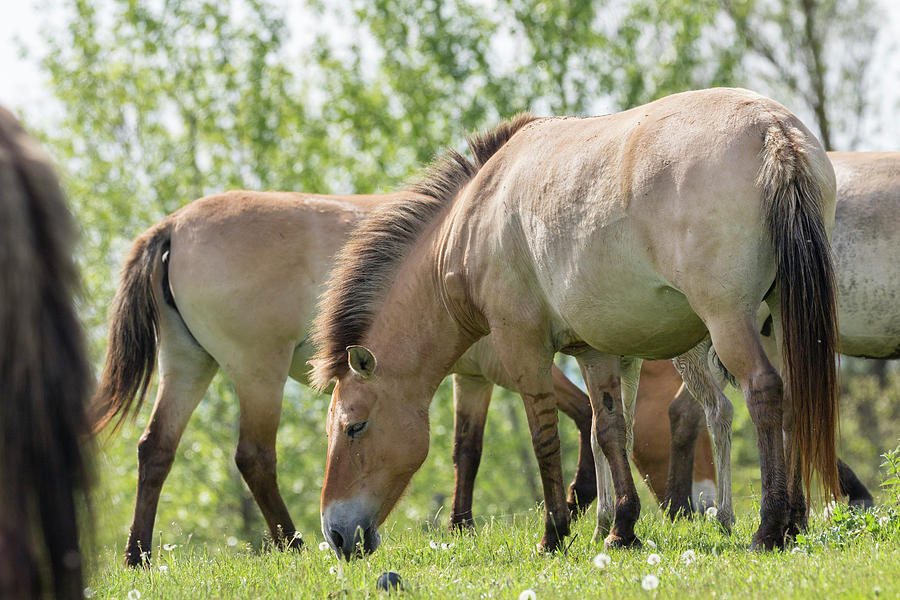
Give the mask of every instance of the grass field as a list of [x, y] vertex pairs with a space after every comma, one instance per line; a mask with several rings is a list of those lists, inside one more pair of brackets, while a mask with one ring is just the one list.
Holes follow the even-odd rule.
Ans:
[[[376, 578], [391, 569], [403, 576], [405, 598], [532, 598], [579, 598], [900, 598], [900, 518], [898, 514], [900, 457], [893, 469], [881, 469], [882, 479], [895, 484], [876, 494], [879, 507], [864, 515], [839, 508], [826, 519], [819, 506], [805, 539], [787, 551], [759, 555], [749, 551], [749, 542], [758, 522], [758, 471], [755, 445], [743, 402], [735, 403], [734, 494], [738, 522], [732, 535], [725, 535], [712, 520], [700, 519], [669, 524], [644, 485], [638, 484], [644, 510], [636, 531], [645, 543], [643, 550], [611, 551], [605, 569], [593, 565], [603, 546], [592, 543], [593, 509], [575, 525], [567, 553], [550, 556], [536, 554], [542, 519], [528, 476], [536, 476], [523, 418], [514, 398], [499, 397], [491, 407], [485, 442], [485, 453], [474, 503], [479, 525], [475, 535], [454, 536], [445, 531], [447, 495], [453, 486], [450, 460], [449, 393], [444, 389], [432, 404], [432, 450], [406, 495], [382, 529], [384, 542], [372, 557], [349, 564], [337, 561], [330, 549], [319, 549], [318, 500], [325, 451], [321, 425], [327, 399], [289, 390], [279, 436], [279, 478], [288, 506], [307, 544], [301, 552], [266, 551], [260, 514], [233, 466], [235, 404], [226, 388], [205, 403], [186, 433], [162, 496], [153, 543], [155, 561], [149, 570], [133, 571], [121, 567], [137, 476], [134, 450], [149, 409], [108, 443], [97, 462], [99, 485], [94, 495], [94, 518], [88, 550], [88, 595], [93, 598], [141, 599], [158, 598], [376, 598]], [[575, 433], [570, 423], [562, 422], [567, 473], [574, 468]], [[653, 579], [659, 586], [646, 591]]]
[[542, 520], [538, 508], [521, 515], [484, 522], [475, 534], [453, 535], [444, 530], [394, 522], [386, 526], [384, 543], [373, 556], [349, 564], [338, 560], [318, 535], [307, 535], [304, 551], [286, 553], [236, 544], [234, 537], [218, 543], [193, 543], [190, 537], [166, 543], [165, 534], [150, 570], [134, 571], [121, 567], [120, 546], [105, 547], [95, 562], [86, 595], [96, 598], [361, 598], [380, 596], [375, 583], [381, 573], [392, 569], [402, 576], [405, 588], [401, 595], [408, 598], [687, 598], [900, 598], [900, 520], [890, 504], [863, 515], [840, 509], [831, 517], [814, 516], [808, 536], [788, 551], [760, 554], [749, 551], [750, 538], [759, 519], [749, 510], [740, 516], [733, 534], [727, 535], [709, 518], [669, 524], [654, 506], [646, 508], [636, 531], [645, 543], [643, 549], [609, 551], [609, 564], [602, 568], [595, 565], [595, 558], [603, 549], [591, 541], [593, 515], [577, 522], [568, 552], [547, 557], [534, 551]]

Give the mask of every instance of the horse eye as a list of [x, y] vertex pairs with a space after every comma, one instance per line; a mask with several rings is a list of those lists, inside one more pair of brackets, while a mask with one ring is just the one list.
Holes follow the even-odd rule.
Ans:
[[367, 429], [368, 425], [368, 420], [363, 422], [356, 423], [347, 426], [345, 430], [346, 435], [351, 439], [354, 439], [363, 433]]

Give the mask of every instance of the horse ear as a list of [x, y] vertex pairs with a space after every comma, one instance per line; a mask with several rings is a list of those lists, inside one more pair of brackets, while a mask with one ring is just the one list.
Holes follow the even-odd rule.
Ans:
[[348, 355], [348, 364], [353, 372], [364, 379], [368, 379], [373, 376], [377, 362], [371, 351], [364, 347], [359, 345], [351, 345], [346, 348]]

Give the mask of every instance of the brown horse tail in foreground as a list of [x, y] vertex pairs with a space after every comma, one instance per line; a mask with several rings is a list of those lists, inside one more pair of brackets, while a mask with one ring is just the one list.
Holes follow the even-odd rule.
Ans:
[[[89, 460], [80, 447], [89, 432], [84, 406], [90, 379], [82, 333], [74, 308], [73, 297], [78, 278], [72, 255], [75, 228], [50, 162], [10, 113], [0, 107], [0, 598], [27, 598], [43, 596], [44, 561], [48, 561], [56, 597], [78, 599], [82, 594], [82, 570], [76, 515], [76, 498], [89, 484]], [[43, 547], [32, 538], [40, 530], [43, 536]]]
[[153, 291], [153, 277], [155, 266], [159, 264], [168, 249], [170, 237], [165, 219], [136, 240], [123, 268], [121, 284], [110, 307], [108, 346], [106, 360], [98, 389], [93, 400], [91, 410], [94, 431], [97, 432], [118, 416], [113, 431], [117, 430], [128, 415], [137, 413], [146, 396], [156, 365], [159, 322], [159, 309]]
[[822, 213], [822, 191], [816, 182], [822, 180], [807, 157], [808, 147], [801, 131], [781, 125], [770, 127], [766, 134], [758, 183], [764, 190], [768, 224], [775, 251], [776, 267], [776, 287], [780, 296], [780, 311], [783, 336], [782, 348], [783, 376], [789, 401], [784, 414], [785, 430], [789, 432], [791, 443], [786, 449], [789, 488], [800, 476], [808, 491], [813, 469], [819, 473], [825, 490], [836, 497], [840, 495], [835, 444], [838, 415], [836, 354], [838, 336], [835, 279], [830, 246]]

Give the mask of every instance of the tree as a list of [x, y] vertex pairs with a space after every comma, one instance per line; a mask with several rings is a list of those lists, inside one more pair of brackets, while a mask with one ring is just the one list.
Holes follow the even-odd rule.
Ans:
[[876, 0], [722, 0], [722, 6], [731, 21], [743, 55], [742, 63], [750, 79], [759, 79], [780, 96], [805, 104], [811, 111], [824, 146], [831, 151], [838, 143], [848, 149], [856, 145], [859, 124], [867, 108], [868, 68], [881, 14]]

